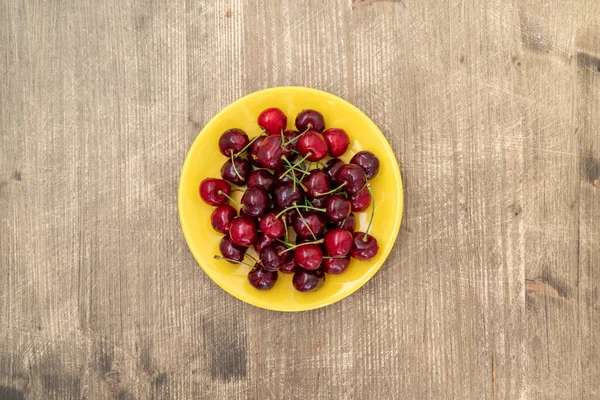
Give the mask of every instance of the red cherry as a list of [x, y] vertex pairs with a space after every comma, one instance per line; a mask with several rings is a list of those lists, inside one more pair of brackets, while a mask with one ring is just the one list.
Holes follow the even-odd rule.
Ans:
[[248, 136], [243, 130], [239, 129], [229, 129], [222, 134], [219, 139], [218, 146], [221, 153], [226, 156], [230, 158], [231, 153], [235, 154], [241, 151], [249, 142]]
[[344, 196], [335, 194], [330, 196], [329, 195], [326, 205], [326, 215], [328, 220], [334, 222], [339, 222], [343, 220], [349, 216], [351, 212], [351, 207], [350, 203]]
[[320, 246], [316, 244], [306, 244], [296, 248], [294, 258], [297, 264], [303, 268], [307, 270], [314, 270], [318, 269], [321, 264], [323, 255]]
[[351, 195], [349, 199], [352, 208], [352, 212], [360, 212], [366, 210], [370, 206], [371, 202], [371, 196], [366, 186], [364, 188], [357, 192]]
[[282, 273], [289, 274], [290, 274], [294, 273], [297, 269], [297, 265], [294, 259], [292, 252], [291, 251], [285, 254], [291, 253], [289, 254], [292, 256], [290, 260], [286, 262], [283, 263], [279, 269]]
[[227, 204], [229, 200], [227, 196], [231, 195], [231, 189], [229, 185], [225, 180], [212, 178], [206, 178], [201, 182], [199, 191], [201, 197], [203, 201], [210, 205], [216, 206], [221, 205]]
[[280, 210], [283, 210], [295, 204], [301, 204], [304, 199], [304, 193], [300, 186], [296, 185], [295, 191], [293, 183], [289, 182], [284, 182], [277, 184], [273, 191], [273, 201], [276, 208]]
[[329, 179], [325, 173], [319, 169], [314, 169], [304, 178], [302, 182], [306, 188], [306, 193], [309, 197], [313, 198], [318, 197], [322, 197], [322, 194], [328, 192], [330, 189], [330, 184]]
[[326, 251], [329, 256], [336, 257], [345, 256], [350, 250], [353, 244], [353, 237], [351, 233], [345, 230], [339, 228], [335, 228], [327, 232], [324, 237], [324, 246]]
[[345, 183], [344, 190], [350, 194], [354, 194], [364, 188], [367, 180], [365, 172], [362, 167], [352, 164], [348, 164], [340, 167], [336, 174], [336, 179], [337, 183], [341, 185]]
[[346, 132], [342, 129], [335, 128], [331, 128], [323, 131], [323, 137], [327, 145], [328, 150], [330, 157], [338, 157], [344, 154], [347, 150], [350, 144], [350, 140]]
[[247, 180], [247, 184], [248, 188], [258, 186], [262, 186], [267, 192], [271, 191], [277, 182], [273, 174], [268, 171], [263, 169], [259, 169], [252, 172]]
[[284, 151], [282, 147], [282, 140], [281, 135], [274, 135], [272, 136], [267, 136], [258, 147], [256, 154], [259, 164], [265, 168], [274, 170], [278, 169], [282, 166]]
[[259, 116], [257, 121], [259, 126], [267, 131], [271, 135], [279, 135], [285, 130], [287, 123], [287, 118], [283, 111], [277, 108], [268, 108], [262, 112]]
[[311, 200], [312, 205], [317, 208], [325, 208], [328, 197], [326, 196], [322, 197], [319, 197], [312, 199]]
[[258, 149], [260, 145], [264, 140], [264, 138], [258, 138], [252, 142], [247, 150], [248, 158], [249, 162], [253, 165], [258, 167], [262, 167], [258, 159]]
[[330, 182], [337, 184], [336, 175], [339, 169], [345, 164], [342, 160], [335, 158], [333, 158], [327, 162], [325, 168], [322, 170], [326, 173], [330, 180]]
[[221, 239], [219, 246], [219, 249], [223, 257], [227, 258], [227, 261], [235, 264], [235, 261], [242, 262], [247, 248], [243, 246], [238, 245], [233, 242], [230, 237], [226, 236]]
[[254, 248], [257, 253], [260, 254], [263, 249], [264, 248], [273, 242], [275, 239], [271, 238], [268, 236], [262, 233], [258, 233], [257, 241], [254, 244]]
[[260, 255], [261, 263], [264, 268], [269, 271], [275, 271], [279, 269], [284, 263], [284, 261], [289, 261], [291, 256], [290, 252], [282, 253], [287, 248], [282, 243], [274, 242], [262, 249]]
[[[361, 232], [355, 232], [353, 235], [353, 245], [350, 251], [350, 254], [352, 257], [362, 261], [371, 260], [377, 254], [379, 247], [376, 239], [372, 236], [368, 234]], [[366, 242], [364, 239], [366, 235]]]
[[248, 274], [248, 278], [250, 285], [259, 290], [268, 290], [272, 288], [276, 282], [278, 277], [277, 271], [269, 271], [265, 269], [259, 265], [255, 265], [255, 266]]
[[297, 151], [297, 140], [292, 140], [294, 139], [300, 134], [298, 131], [290, 130], [284, 132], [284, 141], [286, 152], [288, 152], [290, 156], [287, 156], [291, 162], [293, 160], [296, 158], [297, 154], [292, 151]]
[[309, 271], [299, 268], [294, 274], [292, 282], [295, 289], [300, 292], [304, 292], [313, 291], [319, 289], [324, 283], [325, 279], [325, 275], [322, 269], [318, 269], [313, 271]]
[[324, 272], [332, 275], [336, 275], [341, 273], [346, 270], [350, 263], [350, 257], [342, 257], [340, 258], [327, 258], [323, 260], [323, 268]]
[[350, 215], [343, 220], [344, 221], [336, 222], [330, 222], [329, 225], [330, 228], [340, 228], [346, 230], [350, 232], [354, 232], [356, 229], [356, 218], [354, 214], [350, 214]]
[[232, 222], [229, 233], [232, 241], [236, 244], [242, 246], [247, 247], [255, 243], [257, 239], [256, 223], [253, 219], [247, 216], [237, 216]]
[[354, 155], [350, 161], [350, 164], [354, 164], [359, 166], [363, 168], [366, 174], [367, 179], [369, 180], [373, 178], [378, 174], [380, 163], [377, 157], [372, 153], [368, 151], [360, 151]]
[[241, 214], [254, 218], [261, 217], [269, 208], [269, 196], [266, 190], [261, 186], [256, 186], [247, 189], [241, 199]]
[[237, 210], [228, 204], [219, 206], [215, 209], [211, 215], [211, 224], [214, 229], [218, 232], [226, 234], [229, 232], [230, 227], [233, 220], [237, 215]]
[[261, 231], [266, 235], [272, 238], [279, 238], [284, 236], [286, 232], [286, 227], [283, 221], [282, 217], [276, 218], [277, 212], [273, 211], [269, 211], [262, 216], [259, 220], [259, 227]]
[[292, 220], [292, 226], [298, 237], [302, 239], [308, 239], [313, 238], [312, 233], [318, 238], [324, 233], [326, 219], [323, 213], [312, 211], [298, 213], [296, 210], [296, 214]]
[[322, 133], [325, 127], [325, 122], [322, 114], [317, 111], [309, 109], [305, 109], [300, 112], [297, 116], [295, 122], [295, 126], [300, 132], [304, 132], [308, 129], [312, 129]]
[[[223, 179], [232, 183], [239, 186], [245, 185], [247, 180], [250, 175], [252, 171], [252, 167], [250, 163], [245, 159], [240, 158], [236, 157], [233, 164], [230, 159], [222, 166], [221, 171], [221, 175]], [[233, 167], [235, 164], [235, 168]]]
[[306, 160], [311, 161], [318, 161], [324, 158], [327, 154], [327, 146], [323, 137], [320, 133], [314, 130], [310, 130], [304, 134], [298, 139], [297, 144], [297, 150], [302, 157], [306, 157]]

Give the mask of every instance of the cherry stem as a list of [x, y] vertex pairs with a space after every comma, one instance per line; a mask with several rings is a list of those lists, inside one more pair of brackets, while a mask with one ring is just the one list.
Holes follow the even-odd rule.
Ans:
[[313, 242], [307, 242], [294, 245], [286, 249], [279, 253], [277, 254], [281, 255], [291, 250], [293, 250], [299, 247], [311, 244], [320, 244], [324, 242], [324, 239], [320, 239]]
[[260, 261], [256, 259], [256, 258], [251, 255], [247, 253], [245, 253], [245, 256], [247, 256], [257, 263], [260, 262]]
[[[282, 158], [290, 167], [281, 175], [279, 179], [283, 178], [284, 177], [295, 170], [299, 171], [303, 171], [295, 168], [295, 165], [292, 165], [288, 159], [284, 156], [282, 156]], [[305, 186], [298, 180], [294, 172], [290, 177], [292, 180], [294, 185], [292, 190], [296, 191], [296, 184], [300, 185], [301, 186], [303, 190], [307, 190]]]
[[234, 156], [233, 152], [231, 152], [231, 160], [232, 166], [237, 176], [240, 180], [245, 181], [245, 180], [239, 173], [236, 167], [235, 163]]
[[344, 182], [339, 186], [326, 192], [322, 193], [315, 193], [315, 196], [323, 196], [331, 194], [336, 192], [343, 188], [348, 182]]
[[299, 216], [311, 234], [314, 240], [317, 240], [317, 238], [313, 231], [312, 230], [309, 225], [304, 218], [299, 210], [298, 209], [296, 210]]
[[243, 264], [253, 268], [254, 266], [250, 264], [243, 261], [240, 261], [224, 257], [218, 256], [219, 255], [214, 255], [214, 259], [223, 260], [238, 264]]
[[302, 205], [293, 205], [287, 208], [286, 208], [276, 215], [276, 218], [278, 218], [286, 212], [293, 209], [306, 209], [324, 212], [327, 210], [324, 208], [319, 208], [310, 206]]
[[239, 206], [242, 207], [242, 205], [237, 201], [230, 196], [223, 192], [224, 191], [219, 190], [218, 193], [220, 195], [222, 195], [229, 199], [229, 200], [233, 202]]
[[367, 228], [363, 237], [363, 242], [367, 242], [367, 235], [371, 227], [374, 216], [375, 211], [374, 196], [372, 192], [371, 186], [367, 183], [367, 189], [369, 192], [371, 199], [371, 209], [372, 207], [371, 217]]
[[[288, 230], [286, 218], [284, 216], [283, 221], [285, 229], [285, 235], [284, 237], [286, 243], [288, 240]], [[278, 238], [277, 240], [279, 240]]]
[[250, 140], [248, 144], [237, 153], [236, 152], [235, 157], [239, 156], [241, 154], [249, 148], [252, 144], [255, 141], [259, 138], [263, 136], [266, 132], [266, 130], [264, 128], [259, 135]]
[[306, 133], [311, 129], [312, 129], [312, 125], [310, 124], [308, 124], [308, 126], [306, 130], [301, 133], [297, 136], [284, 143], [282, 143], [282, 146], [286, 146], [289, 144], [293, 143]]

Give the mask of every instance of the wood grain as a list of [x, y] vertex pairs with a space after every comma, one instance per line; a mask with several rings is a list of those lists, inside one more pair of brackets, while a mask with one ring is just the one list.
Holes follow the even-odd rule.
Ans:
[[[0, 3], [0, 266], [0, 399], [399, 399], [598, 399], [600, 395], [600, 5], [594, 1], [337, 0], [125, 1], [110, 2], [17, 0]], [[401, 165], [405, 187], [405, 216], [397, 244], [382, 270], [356, 294], [327, 308], [298, 314], [274, 313], [245, 305], [218, 288], [197, 266], [180, 232], [175, 199], [179, 173], [186, 151], [202, 126], [225, 105], [249, 92], [278, 85], [308, 85], [340, 95], [364, 110], [386, 134]]]

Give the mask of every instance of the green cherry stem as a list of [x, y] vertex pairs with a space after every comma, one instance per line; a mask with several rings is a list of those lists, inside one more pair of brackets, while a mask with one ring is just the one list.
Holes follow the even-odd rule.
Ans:
[[296, 210], [297, 212], [302, 221], [307, 228], [311, 234], [314, 240], [317, 240], [317, 238], [313, 231], [312, 230], [309, 225], [304, 218], [301, 213], [297, 208]]
[[242, 207], [242, 205], [237, 201], [230, 196], [223, 192], [224, 191], [219, 190], [218, 193], [220, 195], [222, 195], [229, 199], [229, 200], [233, 202], [239, 206]]
[[324, 208], [319, 208], [310, 206], [302, 205], [293, 205], [287, 208], [286, 208], [280, 212], [276, 215], [276, 218], [278, 218], [286, 212], [293, 209], [306, 209], [324, 212], [327, 210]]
[[347, 183], [346, 181], [339, 186], [326, 192], [322, 193], [315, 193], [315, 196], [323, 196], [331, 194], [336, 192], [343, 188]]
[[239, 261], [232, 259], [216, 255], [214, 255], [214, 259], [223, 260], [224, 260], [238, 264], [241, 264], [246, 265], [253, 268], [254, 266], [250, 264], [243, 261]]
[[245, 256], [247, 256], [257, 263], [260, 262], [260, 261], [256, 259], [256, 258], [251, 255], [247, 253], [245, 253]]
[[297, 136], [284, 143], [282, 143], [282, 146], [286, 146], [295, 142], [296, 141], [311, 129], [312, 129], [312, 125], [310, 124], [308, 124], [308, 126], [306, 130], [301, 133]]
[[368, 183], [367, 185], [367, 189], [369, 192], [371, 199], [371, 206], [372, 210], [371, 213], [371, 217], [363, 238], [363, 242], [367, 242], [367, 235], [371, 227], [374, 216], [375, 209], [374, 198], [371, 187]]
[[265, 136], [266, 130], [263, 129], [259, 135], [250, 140], [248, 144], [237, 153], [236, 152], [235, 157], [237, 157], [249, 148], [252, 144], [255, 141], [259, 138]]
[[240, 180], [245, 181], [245, 180], [239, 173], [235, 165], [234, 156], [233, 152], [230, 152], [231, 156], [231, 160], [232, 166], [237, 176]]
[[324, 242], [324, 239], [320, 239], [313, 242], [307, 242], [294, 245], [279, 253], [279, 255], [281, 255], [287, 252], [295, 249], [299, 247], [311, 244], [320, 244]]

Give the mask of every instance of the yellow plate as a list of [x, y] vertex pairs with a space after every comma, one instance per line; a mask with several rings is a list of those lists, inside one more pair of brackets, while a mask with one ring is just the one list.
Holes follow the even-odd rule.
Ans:
[[[250, 94], [232, 103], [216, 115], [199, 133], [189, 151], [182, 169], [178, 197], [179, 216], [185, 238], [192, 253], [207, 275], [227, 292], [239, 299], [262, 308], [281, 311], [299, 311], [313, 309], [331, 304], [345, 298], [366, 283], [379, 269], [391, 251], [400, 228], [403, 206], [403, 190], [400, 171], [392, 149], [383, 134], [367, 116], [353, 105], [338, 97], [323, 91], [302, 87], [275, 87]], [[364, 263], [353, 259], [348, 269], [340, 275], [327, 275], [324, 285], [316, 292], [302, 293], [295, 291], [292, 285], [292, 276], [280, 273], [276, 285], [269, 291], [259, 291], [250, 286], [247, 279], [248, 266], [231, 264], [225, 261], [215, 260], [213, 256], [220, 253], [218, 247], [222, 235], [213, 230], [210, 223], [210, 216], [214, 208], [204, 203], [199, 196], [199, 183], [206, 177], [220, 177], [220, 168], [227, 159], [218, 151], [218, 138], [228, 128], [241, 128], [252, 138], [261, 132], [256, 121], [261, 111], [270, 107], [277, 107], [284, 111], [288, 117], [287, 129], [294, 129], [295, 116], [302, 110], [309, 108], [320, 111], [324, 116], [327, 127], [343, 128], [351, 138], [350, 148], [342, 158], [346, 163], [357, 152], [363, 149], [373, 152], [380, 160], [380, 173], [370, 182], [374, 193], [376, 212], [370, 233], [377, 239], [380, 249], [376, 257]], [[358, 230], [365, 231], [371, 211], [370, 207], [366, 212], [357, 213]]]

